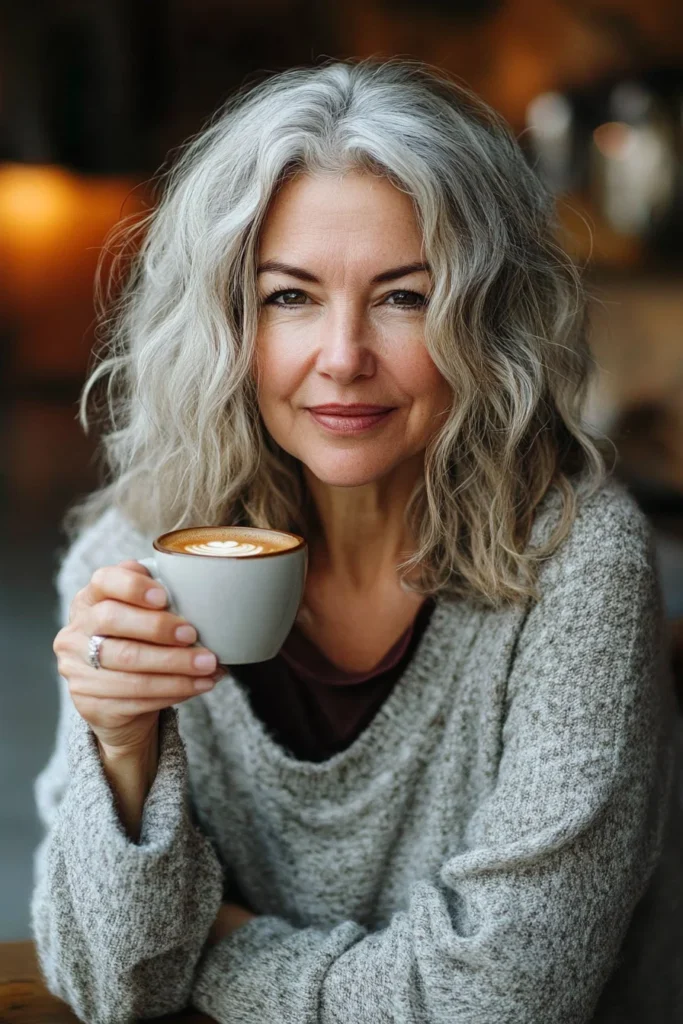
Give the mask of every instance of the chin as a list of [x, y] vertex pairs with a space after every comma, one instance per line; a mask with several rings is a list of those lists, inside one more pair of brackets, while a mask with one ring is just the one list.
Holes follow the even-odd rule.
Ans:
[[364, 467], [356, 465], [342, 466], [329, 464], [322, 460], [318, 462], [304, 462], [308, 469], [317, 479], [329, 486], [346, 487], [362, 486], [382, 478], [392, 469], [391, 465], [379, 467], [377, 465]]

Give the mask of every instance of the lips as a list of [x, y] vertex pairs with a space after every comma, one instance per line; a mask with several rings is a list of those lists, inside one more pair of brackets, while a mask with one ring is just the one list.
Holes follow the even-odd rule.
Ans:
[[385, 422], [390, 417], [394, 410], [390, 408], [378, 409], [374, 407], [375, 411], [369, 414], [361, 414], [355, 413], [351, 416], [347, 411], [342, 414], [338, 413], [321, 412], [317, 407], [308, 410], [315, 421], [328, 431], [339, 434], [352, 434], [367, 430]]
[[363, 415], [373, 415], [391, 411], [392, 407], [378, 405], [362, 404], [331, 404], [322, 405], [315, 407], [309, 407], [312, 412], [323, 414], [356, 416]]

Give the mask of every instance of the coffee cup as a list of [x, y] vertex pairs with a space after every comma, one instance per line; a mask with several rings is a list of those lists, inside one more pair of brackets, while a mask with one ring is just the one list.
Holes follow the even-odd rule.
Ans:
[[153, 541], [155, 556], [137, 559], [166, 590], [169, 601], [167, 609], [184, 618], [197, 629], [197, 644], [212, 650], [222, 665], [243, 664], [268, 660], [276, 656], [291, 629], [301, 602], [308, 565], [308, 547], [304, 538], [289, 532], [242, 526], [206, 526], [181, 529], [162, 534]]

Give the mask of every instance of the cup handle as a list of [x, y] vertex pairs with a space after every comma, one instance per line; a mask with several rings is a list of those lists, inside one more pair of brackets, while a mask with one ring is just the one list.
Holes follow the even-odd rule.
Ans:
[[159, 574], [157, 560], [153, 557], [135, 559], [150, 572], [153, 579], [163, 588], [167, 595], [168, 601], [166, 609], [177, 615], [178, 613], [171, 596], [168, 586], [164, 583]]
[[[152, 577], [165, 591], [168, 599], [166, 609], [174, 614], [179, 614], [174, 604], [168, 587], [160, 577], [158, 573], [158, 566], [155, 558], [151, 556], [149, 557], [135, 559], [151, 573]], [[202, 646], [198, 638], [191, 646], [197, 647]]]

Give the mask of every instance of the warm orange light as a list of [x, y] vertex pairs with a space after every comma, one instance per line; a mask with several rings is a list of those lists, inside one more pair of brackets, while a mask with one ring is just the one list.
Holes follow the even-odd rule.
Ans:
[[35, 369], [65, 372], [83, 367], [92, 335], [94, 273], [107, 233], [119, 221], [146, 208], [148, 201], [137, 181], [121, 177], [108, 178], [76, 174], [58, 166], [5, 164], [0, 166], [0, 319], [7, 318], [19, 337], [15, 345], [17, 367], [30, 373]]
[[4, 237], [8, 233], [24, 239], [54, 237], [62, 234], [77, 213], [81, 200], [72, 177], [61, 168], [42, 166], [5, 165], [0, 167], [0, 224]]

